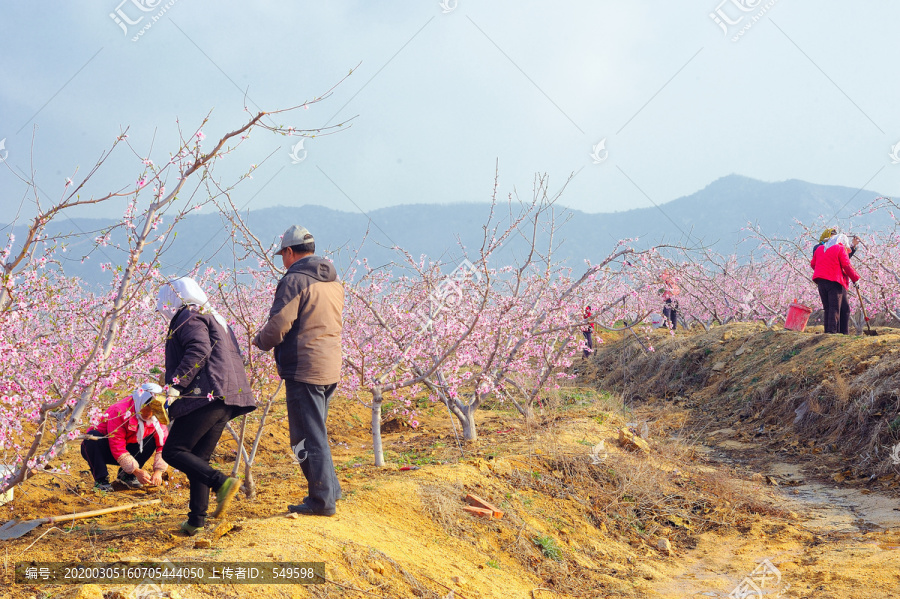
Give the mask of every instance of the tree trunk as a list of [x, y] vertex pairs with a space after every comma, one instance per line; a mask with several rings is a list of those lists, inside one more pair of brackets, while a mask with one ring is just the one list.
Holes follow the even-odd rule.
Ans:
[[248, 499], [253, 500], [256, 496], [256, 488], [252, 468], [252, 462], [245, 461], [245, 479], [242, 487]]
[[381, 414], [383, 398], [380, 388], [372, 389], [373, 400], [372, 405], [372, 416], [371, 421], [374, 459], [376, 467], [384, 467], [383, 447], [381, 433]]
[[470, 404], [463, 409], [461, 417], [459, 417], [462, 427], [464, 440], [472, 442], [478, 440], [475, 420], [475, 414], [478, 407]]
[[524, 415], [526, 426], [531, 427], [535, 425], [536, 421], [535, 413], [531, 402], [527, 402], [524, 407]]

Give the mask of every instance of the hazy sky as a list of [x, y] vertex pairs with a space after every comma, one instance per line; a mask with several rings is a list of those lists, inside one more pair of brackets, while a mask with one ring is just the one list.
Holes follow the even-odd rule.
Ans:
[[[662, 203], [701, 189], [717, 178], [735, 173], [773, 182], [793, 178], [896, 194], [900, 191], [900, 145], [892, 162], [890, 152], [900, 140], [896, 59], [900, 3], [890, 0], [860, 3], [739, 0], [684, 2], [445, 0], [377, 2], [107, 0], [87, 3], [5, 3], [0, 12], [0, 141], [0, 223], [9, 221], [26, 188], [11, 172], [35, 170], [40, 189], [57, 196], [77, 166], [84, 172], [126, 125], [138, 153], [164, 163], [177, 144], [176, 120], [190, 130], [212, 109], [205, 144], [244, 122], [244, 91], [252, 109], [274, 110], [300, 104], [326, 91], [358, 63], [361, 67], [326, 101], [279, 121], [308, 129], [356, 117], [346, 132], [308, 140], [292, 160], [292, 139], [259, 131], [217, 170], [228, 181], [275, 152], [234, 195], [251, 208], [312, 203], [350, 211], [413, 203], [489, 201], [496, 161], [500, 161], [500, 191], [529, 195], [534, 172], [548, 172], [554, 187], [576, 174], [560, 203], [589, 212], [616, 211]], [[141, 169], [140, 159], [125, 152], [111, 160], [91, 190], [105, 192], [134, 182]]]

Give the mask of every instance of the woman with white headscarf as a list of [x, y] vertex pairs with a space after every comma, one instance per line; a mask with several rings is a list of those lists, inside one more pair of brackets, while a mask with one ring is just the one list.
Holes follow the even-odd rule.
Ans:
[[189, 535], [195, 534], [205, 526], [210, 489], [216, 492], [217, 506], [211, 517], [220, 517], [239, 490], [239, 481], [211, 467], [209, 461], [226, 425], [230, 420], [255, 409], [255, 400], [250, 390], [236, 338], [226, 321], [211, 305], [206, 294], [192, 278], [184, 277], [163, 285], [158, 294], [157, 310], [169, 320], [165, 351], [165, 378], [170, 395], [177, 396], [167, 411], [172, 421], [163, 456], [168, 463], [186, 474], [190, 483], [189, 517], [180, 527]]
[[850, 281], [857, 282], [860, 277], [851, 264], [848, 254], [850, 242], [845, 234], [835, 234], [824, 245], [816, 250], [810, 263], [814, 270], [813, 281], [818, 285], [823, 302], [825, 313], [824, 319], [825, 333], [834, 333], [849, 334], [849, 318], [850, 314], [848, 289]]
[[[104, 413], [97, 425], [87, 432], [87, 436], [81, 445], [81, 454], [88, 464], [95, 482], [94, 489], [109, 492], [115, 490], [108, 478], [108, 465], [116, 464], [120, 466], [116, 482], [130, 489], [140, 488], [144, 485], [160, 485], [167, 465], [161, 455], [167, 435], [167, 429], [153, 414], [150, 403], [154, 396], [164, 392], [159, 385], [148, 383], [134, 390], [132, 394], [111, 405]], [[152, 473], [143, 469], [143, 465], [150, 460], [153, 455]]]

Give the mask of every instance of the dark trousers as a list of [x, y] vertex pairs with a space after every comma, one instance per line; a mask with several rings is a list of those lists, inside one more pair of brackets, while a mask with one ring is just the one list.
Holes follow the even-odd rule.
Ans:
[[[108, 472], [107, 465], [118, 464], [109, 447], [109, 441], [106, 437], [98, 440], [85, 439], [81, 445], [81, 455], [87, 461], [92, 475], [95, 481], [108, 481]], [[156, 439], [154, 435], [144, 439], [144, 448], [141, 452], [139, 443], [127, 444], [125, 449], [142, 467], [152, 457], [156, 447]], [[95, 429], [90, 431], [86, 434], [101, 437], [105, 437], [104, 433]]]
[[828, 283], [832, 282], [824, 279], [815, 279], [814, 282], [816, 283], [824, 313], [823, 318], [824, 332], [827, 333], [835, 332], [830, 330], [829, 317], [830, 313], [829, 302]]
[[665, 301], [662, 313], [667, 322], [667, 326], [671, 326], [671, 330], [675, 330], [677, 326], [677, 315], [678, 303], [670, 299]]
[[586, 346], [583, 352], [583, 357], [587, 358], [593, 350], [592, 331], [591, 329], [587, 329], [582, 331], [586, 341]]
[[846, 288], [840, 283], [821, 279], [816, 279], [825, 312], [824, 317], [824, 323], [825, 333], [834, 333], [849, 334], [849, 321], [850, 317], [849, 296]]
[[186, 474], [190, 484], [188, 523], [193, 526], [204, 526], [208, 508], [210, 490], [218, 490], [229, 476], [209, 466], [209, 460], [220, 438], [225, 426], [234, 416], [235, 407], [227, 405], [219, 398], [204, 406], [172, 421], [163, 450], [163, 459], [172, 466]]
[[297, 458], [308, 485], [308, 495], [307, 504], [314, 510], [334, 510], [336, 500], [341, 497], [341, 489], [335, 471], [326, 428], [326, 423], [330, 401], [337, 385], [333, 384], [324, 386], [305, 383], [297, 381], [285, 380], [286, 400], [291, 448]]

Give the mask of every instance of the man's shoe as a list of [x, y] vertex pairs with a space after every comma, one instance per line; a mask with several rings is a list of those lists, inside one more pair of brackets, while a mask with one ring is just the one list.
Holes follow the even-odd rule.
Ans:
[[288, 505], [288, 512], [304, 515], [309, 515], [330, 517], [335, 515], [336, 511], [335, 508], [319, 510], [312, 508], [307, 502], [295, 505]]
[[217, 503], [216, 509], [210, 517], [217, 518], [227, 510], [228, 506], [234, 497], [238, 492], [240, 488], [240, 482], [237, 478], [229, 477], [222, 485], [216, 493]]
[[[302, 501], [302, 503], [306, 504], [308, 503], [310, 498], [309, 496], [305, 496]], [[338, 496], [335, 500], [336, 502], [342, 500], [342, 496]]]
[[193, 536], [204, 530], [204, 526], [191, 526], [187, 520], [181, 523], [180, 528], [183, 532], [189, 536]]
[[102, 480], [98, 481], [95, 481], [93, 488], [96, 491], [111, 492], [115, 491], [112, 485], [108, 480]]
[[143, 488], [143, 484], [139, 482], [137, 478], [134, 474], [130, 474], [120, 471], [118, 476], [116, 480], [129, 489], [139, 489]]

